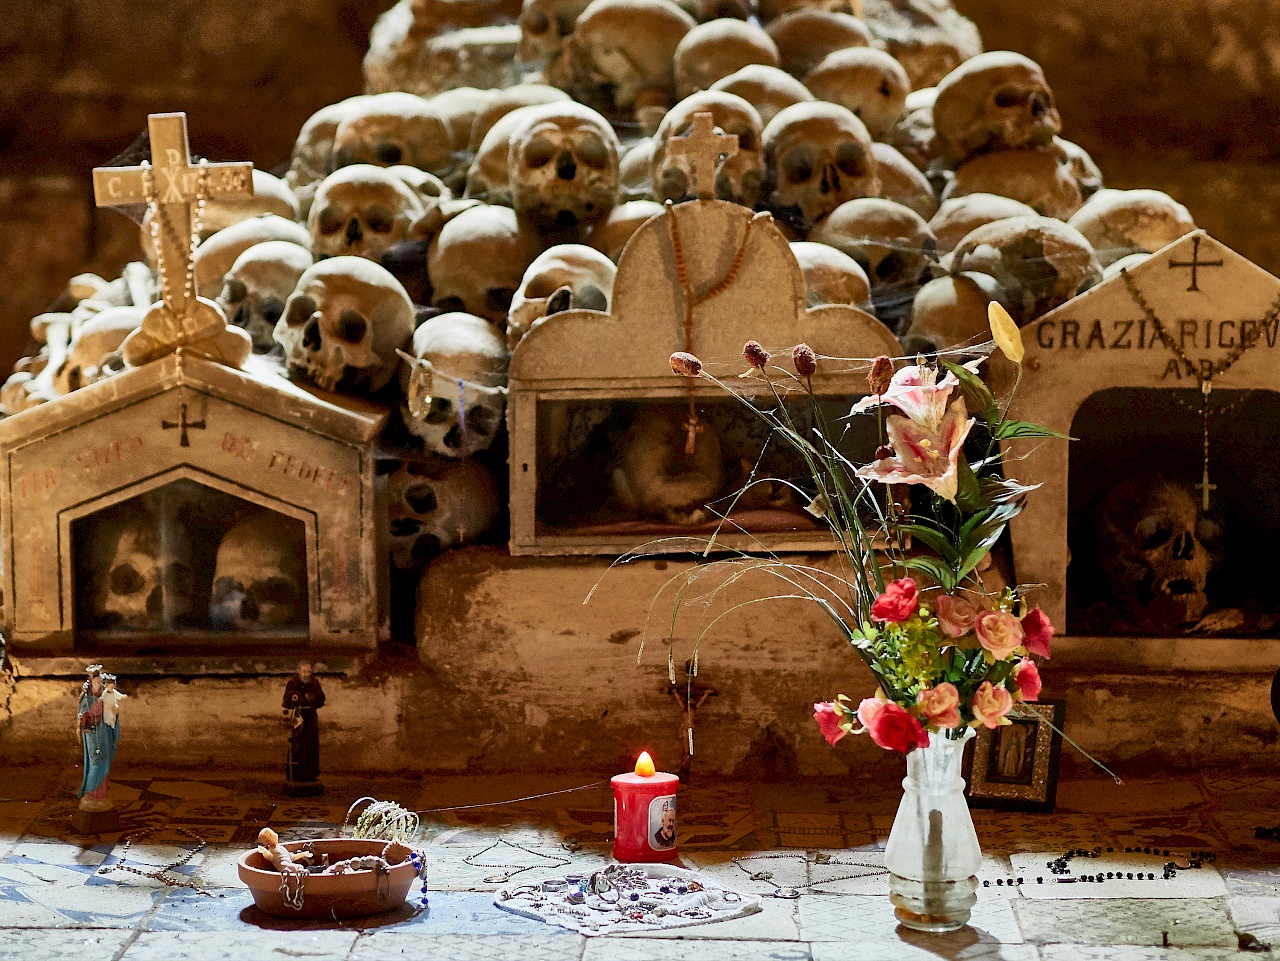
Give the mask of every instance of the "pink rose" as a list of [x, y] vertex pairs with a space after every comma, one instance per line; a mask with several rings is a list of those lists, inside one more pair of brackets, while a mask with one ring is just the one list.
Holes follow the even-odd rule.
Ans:
[[984, 611], [978, 615], [975, 624], [975, 630], [981, 646], [992, 654], [998, 661], [1006, 659], [1018, 647], [1023, 644], [1024, 636], [1022, 626], [1013, 614], [1002, 611]]
[[1036, 665], [1029, 657], [1023, 657], [1013, 668], [1012, 675], [1018, 687], [1021, 699], [1025, 701], [1036, 701], [1042, 689], [1042, 682]]
[[1021, 627], [1024, 633], [1023, 643], [1029, 653], [1048, 659], [1050, 658], [1050, 642], [1055, 633], [1055, 629], [1048, 618], [1040, 608], [1036, 607], [1029, 612], [1021, 621]]
[[928, 734], [918, 720], [896, 703], [882, 700], [879, 707], [869, 711], [867, 719], [863, 719], [861, 705], [858, 713], [874, 743], [885, 749], [899, 751], [905, 754], [918, 747], [927, 747], [929, 743]]
[[926, 720], [940, 728], [954, 728], [959, 726], [961, 719], [959, 709], [959, 693], [955, 686], [947, 681], [932, 688], [923, 690], [918, 693], [916, 702]]
[[905, 621], [915, 613], [919, 605], [919, 592], [915, 581], [910, 578], [902, 578], [891, 582], [873, 604], [871, 616], [873, 621], [880, 623], [900, 623]]
[[835, 702], [821, 702], [814, 704], [814, 717], [824, 737], [832, 747], [848, 733], [840, 727], [840, 723], [843, 712], [839, 705]]
[[950, 637], [959, 638], [969, 633], [974, 627], [978, 614], [977, 608], [967, 599], [952, 595], [942, 595], [937, 601], [937, 616], [940, 628]]
[[991, 730], [1000, 726], [1000, 720], [1008, 714], [1013, 704], [1011, 693], [1003, 687], [995, 687], [989, 682], [984, 682], [974, 695], [972, 706], [975, 719]]
[[857, 710], [858, 721], [864, 729], [869, 729], [880, 711], [887, 702], [877, 697], [862, 699]]

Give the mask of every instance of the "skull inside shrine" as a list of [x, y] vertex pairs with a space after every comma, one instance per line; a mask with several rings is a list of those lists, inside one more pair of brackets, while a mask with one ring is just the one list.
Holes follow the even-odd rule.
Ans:
[[[1028, 449], [1021, 476], [1042, 486], [1010, 527], [1014, 566], [1019, 583], [1046, 585], [1033, 598], [1070, 635], [1089, 637], [1275, 636], [1280, 614], [1271, 585], [1279, 503], [1274, 482], [1280, 459], [1265, 439], [1280, 429], [1280, 380], [1276, 363], [1280, 326], [1280, 281], [1197, 230], [1022, 328], [1026, 353], [1011, 416], [1045, 425], [1075, 439], [1069, 444], [1046, 443]], [[1011, 388], [1014, 374], [1003, 361], [995, 373]]]

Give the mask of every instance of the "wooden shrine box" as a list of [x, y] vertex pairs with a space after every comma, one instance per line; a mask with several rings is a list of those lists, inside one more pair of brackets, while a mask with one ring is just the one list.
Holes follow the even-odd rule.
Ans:
[[[1166, 247], [1129, 271], [1092, 289], [1022, 329], [1026, 353], [1010, 414], [1073, 436], [1073, 441], [1044, 440], [1008, 442], [1019, 481], [1041, 485], [1009, 528], [1018, 583], [1042, 586], [1031, 595], [1063, 633], [1082, 639], [1061, 648], [1098, 666], [1274, 670], [1280, 654], [1268, 608], [1280, 615], [1275, 544], [1280, 531], [1280, 313], [1280, 281], [1198, 230]], [[1097, 532], [1109, 490], [1128, 478], [1156, 473], [1181, 484], [1201, 510], [1207, 482], [1211, 509], [1199, 513], [1221, 530], [1220, 550], [1209, 580], [1209, 619], [1197, 629], [1162, 637], [1102, 627], [1093, 611], [1107, 611]], [[1202, 389], [1197, 373], [1223, 367], [1212, 377], [1206, 468]], [[1014, 367], [1001, 357], [993, 359], [995, 386], [1007, 392], [1015, 385]], [[1160, 321], [1178, 349], [1165, 344], [1140, 299]], [[1256, 344], [1240, 354], [1241, 332], [1249, 332]], [[1161, 550], [1159, 523], [1146, 545]], [[1243, 624], [1221, 611], [1243, 610]]]
[[[901, 354], [896, 338], [874, 318], [847, 305], [807, 309], [803, 276], [785, 238], [769, 218], [727, 201], [695, 200], [667, 210], [638, 229], [620, 257], [610, 313], [576, 309], [550, 316], [519, 344], [511, 358], [509, 388], [511, 552], [516, 555], [621, 554], [662, 537], [686, 534], [707, 538], [716, 528], [714, 521], [690, 528], [626, 516], [597, 516], [584, 523], [551, 516], [539, 486], [572, 479], [587, 498], [610, 487], [610, 460], [618, 451], [607, 447], [579, 465], [565, 459], [577, 437], [614, 411], [656, 404], [687, 405], [689, 381], [672, 373], [668, 359], [674, 351], [689, 350], [702, 360], [707, 370], [746, 394], [768, 391], [761, 381], [737, 378], [748, 367], [741, 354], [745, 341], [756, 340], [778, 354], [773, 363], [792, 369], [789, 348], [804, 341], [824, 358], [813, 381], [815, 393], [830, 402], [833, 417], [847, 414], [849, 401], [866, 393], [866, 363], [853, 359]], [[717, 539], [728, 548], [823, 552], [835, 546], [826, 528], [796, 506], [788, 511], [750, 511], [732, 515], [749, 533], [735, 533], [727, 523]], [[676, 267], [675, 242], [681, 246], [695, 300], [722, 286], [723, 290], [695, 305], [691, 334], [686, 340], [684, 295]], [[726, 405], [740, 414], [738, 402], [714, 385], [696, 381], [696, 400], [704, 420], [715, 423], [714, 405]], [[761, 444], [743, 444], [742, 458], [757, 458]], [[671, 217], [677, 218], [678, 241], [673, 236]]]
[[[341, 397], [310, 393], [255, 359], [245, 372], [177, 352], [0, 422], [0, 521], [3, 525], [4, 627], [15, 654], [28, 655], [84, 653], [163, 654], [313, 650], [336, 653], [374, 647], [380, 630], [373, 448], [387, 417], [382, 408]], [[169, 557], [177, 535], [184, 564], [194, 566], [194, 585], [182, 586], [183, 629], [94, 630], [85, 611], [96, 607], [101, 578], [96, 572], [113, 549], [92, 544], [95, 518], [112, 517], [114, 524], [127, 526], [160, 501], [194, 512], [193, 500], [202, 506], [205, 527], [174, 534], [163, 527], [156, 536]], [[211, 566], [222, 554], [219, 540], [236, 518], [250, 535], [276, 529], [289, 533], [300, 596], [292, 602], [296, 617], [287, 628], [245, 631], [211, 620]], [[243, 553], [242, 566], [270, 568], [270, 551], [281, 547], [268, 543]], [[137, 537], [116, 541], [116, 552], [141, 550]]]

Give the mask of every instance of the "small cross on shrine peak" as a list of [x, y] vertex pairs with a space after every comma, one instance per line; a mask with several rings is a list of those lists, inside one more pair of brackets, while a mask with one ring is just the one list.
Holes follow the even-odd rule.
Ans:
[[667, 154], [686, 158], [694, 186], [694, 192], [699, 199], [713, 199], [715, 195], [715, 182], [716, 168], [722, 160], [734, 156], [739, 150], [737, 135], [716, 133], [713, 113], [701, 112], [693, 115], [693, 127], [687, 135], [670, 137], [667, 142]]
[[161, 426], [162, 430], [180, 429], [179, 442], [179, 447], [190, 447], [190, 443], [188, 431], [192, 429], [199, 430], [205, 430], [207, 425], [204, 419], [188, 420], [188, 404], [184, 399], [179, 406], [179, 416], [177, 421], [162, 419]]
[[147, 204], [151, 213], [158, 271], [162, 277], [163, 305], [155, 305], [123, 347], [126, 361], [134, 365], [153, 360], [187, 343], [197, 352], [238, 368], [251, 350], [251, 343], [242, 330], [227, 327], [226, 318], [215, 304], [197, 298], [194, 283], [193, 252], [193, 215], [205, 201], [253, 196], [252, 163], [191, 163], [185, 113], [151, 114], [148, 119], [152, 161], [140, 166], [95, 168], [93, 172], [95, 199], [98, 206]]
[[1223, 267], [1225, 262], [1221, 259], [1210, 261], [1199, 261], [1198, 255], [1201, 242], [1203, 238], [1199, 233], [1192, 237], [1193, 250], [1191, 260], [1182, 262], [1170, 260], [1168, 264], [1170, 269], [1191, 268], [1191, 280], [1186, 292], [1199, 292], [1198, 281], [1198, 269], [1204, 267]]

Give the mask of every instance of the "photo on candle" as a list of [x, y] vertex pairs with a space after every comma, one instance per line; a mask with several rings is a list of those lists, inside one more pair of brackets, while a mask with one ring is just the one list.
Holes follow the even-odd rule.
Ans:
[[655, 850], [663, 851], [673, 849], [676, 843], [676, 795], [656, 797], [649, 805], [649, 830], [650, 842]]

